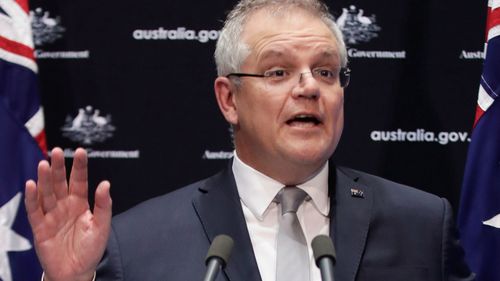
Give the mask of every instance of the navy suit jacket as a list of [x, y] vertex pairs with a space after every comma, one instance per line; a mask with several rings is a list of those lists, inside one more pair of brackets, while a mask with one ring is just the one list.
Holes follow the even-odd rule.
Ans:
[[[393, 281], [474, 280], [472, 275], [463, 260], [463, 252], [456, 238], [451, 208], [446, 200], [430, 194], [355, 170], [330, 165], [329, 190], [331, 203], [330, 220], [330, 235], [333, 239], [337, 254], [335, 281]], [[227, 234], [234, 239], [234, 248], [226, 268], [216, 280], [247, 281], [261, 280], [247, 229], [231, 166], [218, 174], [165, 195], [149, 200], [114, 218], [108, 246], [97, 272], [97, 281], [121, 280], [132, 281], [187, 281], [202, 280], [206, 269], [204, 260], [212, 239], [219, 234]]]

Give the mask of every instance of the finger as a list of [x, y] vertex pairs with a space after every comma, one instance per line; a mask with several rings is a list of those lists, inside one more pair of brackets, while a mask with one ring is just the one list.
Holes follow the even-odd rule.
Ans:
[[25, 190], [25, 203], [28, 219], [33, 230], [34, 229], [43, 222], [44, 216], [39, 200], [37, 195], [36, 184], [33, 180], [26, 181]]
[[102, 181], [98, 186], [95, 193], [94, 216], [96, 223], [97, 224], [103, 227], [109, 227], [111, 223], [112, 211], [112, 200], [110, 194], [110, 183], [107, 181]]
[[61, 148], [56, 147], [52, 150], [51, 157], [51, 167], [53, 186], [55, 195], [58, 200], [65, 198], [68, 194], [68, 186], [67, 182], [65, 165], [64, 158], [64, 154]]
[[48, 162], [44, 160], [41, 160], [38, 166], [38, 183], [37, 187], [39, 196], [39, 199], [41, 199], [42, 207], [43, 212], [46, 213], [55, 208], [56, 204], [56, 198], [54, 193], [52, 184], [51, 179], [51, 170], [50, 166]]
[[73, 162], [69, 183], [69, 194], [73, 194], [88, 201], [88, 184], [87, 155], [85, 150], [79, 147], [75, 152]]

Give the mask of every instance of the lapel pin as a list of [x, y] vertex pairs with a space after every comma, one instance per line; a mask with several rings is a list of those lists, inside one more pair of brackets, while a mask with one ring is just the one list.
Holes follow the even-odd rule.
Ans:
[[351, 196], [354, 197], [360, 198], [364, 198], [364, 192], [361, 190], [355, 188], [351, 188], [350, 190], [351, 192]]

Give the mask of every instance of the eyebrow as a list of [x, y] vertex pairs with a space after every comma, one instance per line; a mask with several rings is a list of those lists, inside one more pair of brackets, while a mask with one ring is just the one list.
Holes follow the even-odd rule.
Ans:
[[330, 58], [334, 58], [338, 59], [340, 57], [339, 52], [336, 51], [336, 50], [329, 48], [324, 50], [317, 56], [319, 57]]
[[[270, 49], [272, 50], [267, 50], [262, 53], [258, 58], [259, 61], [264, 61], [271, 58], [271, 59], [285, 57], [292, 57], [295, 55], [291, 54], [287, 54], [286, 56], [284, 50], [280, 49], [279, 50], [275, 49]], [[328, 48], [323, 50], [314, 57], [321, 58], [328, 58], [340, 59], [340, 57], [339, 52], [332, 48]]]
[[263, 61], [272, 58], [279, 58], [285, 56], [285, 54], [282, 50], [270, 49], [272, 50], [267, 50], [262, 53], [258, 58], [259, 61]]

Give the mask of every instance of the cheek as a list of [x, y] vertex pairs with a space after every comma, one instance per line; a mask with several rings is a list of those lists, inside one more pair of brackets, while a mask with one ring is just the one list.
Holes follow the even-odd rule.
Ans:
[[342, 100], [338, 102], [337, 102], [334, 107], [335, 108], [334, 111], [335, 118], [337, 119], [337, 122], [339, 122], [343, 123], [344, 111], [344, 107], [343, 100]]
[[337, 143], [340, 138], [343, 130], [344, 120], [343, 107], [342, 107], [337, 115], [337, 120], [334, 128], [335, 132], [335, 136]]
[[256, 123], [260, 126], [269, 126], [276, 121], [279, 117], [285, 102], [282, 96], [267, 92], [263, 89], [256, 88], [251, 92], [247, 92], [247, 97], [239, 104], [245, 107], [244, 110], [247, 118], [251, 121]]
[[273, 107], [273, 103], [271, 100], [267, 99], [265, 93], [259, 92], [256, 90], [239, 93], [243, 94], [237, 98], [237, 113], [240, 126], [246, 131], [261, 134], [267, 130], [271, 125], [272, 120], [276, 117], [273, 116], [275, 110]]
[[342, 98], [337, 99], [332, 101], [329, 105], [329, 110], [330, 114], [331, 122], [330, 124], [333, 131], [334, 137], [339, 138], [341, 133], [343, 129], [344, 119], [344, 112], [343, 99], [343, 95]]

